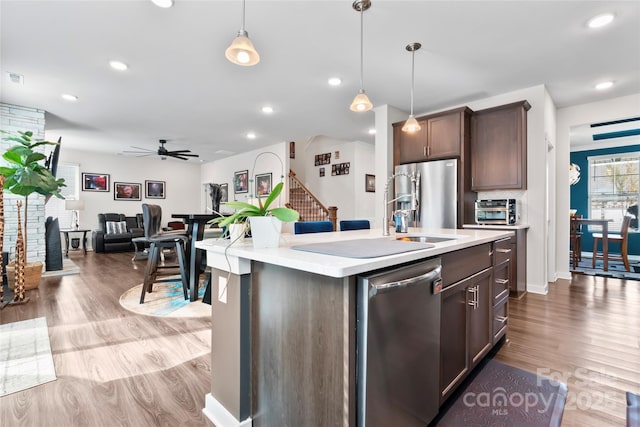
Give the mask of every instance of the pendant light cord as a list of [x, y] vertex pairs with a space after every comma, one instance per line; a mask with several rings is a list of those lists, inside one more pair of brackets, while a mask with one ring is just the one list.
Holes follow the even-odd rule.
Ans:
[[244, 32], [245, 32], [245, 0], [243, 0], [242, 3], [242, 15], [241, 30], [239, 31]]
[[415, 52], [415, 48], [412, 52], [412, 67], [411, 88], [411, 110], [410, 115], [413, 116], [414, 98], [414, 75], [415, 69], [414, 64]]
[[361, 17], [361, 42], [360, 51], [361, 49], [360, 62], [361, 67], [360, 74], [360, 88], [362, 92], [364, 90], [363, 79], [363, 26], [363, 22], [364, 6], [362, 5], [360, 6], [361, 10], [360, 9]]

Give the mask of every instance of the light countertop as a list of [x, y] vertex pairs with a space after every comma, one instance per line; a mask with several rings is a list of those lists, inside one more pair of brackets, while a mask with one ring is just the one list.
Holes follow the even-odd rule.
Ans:
[[[408, 233], [396, 233], [392, 231], [390, 236], [384, 237], [381, 229], [346, 231], [323, 233], [301, 234], [297, 235], [285, 233], [281, 234], [280, 247], [271, 249], [254, 249], [249, 238], [229, 246], [229, 240], [215, 239], [207, 239], [196, 242], [196, 247], [207, 251], [208, 265], [226, 271], [231, 271], [237, 274], [244, 274], [250, 272], [250, 261], [256, 261], [333, 277], [345, 277], [435, 256], [492, 241], [512, 235], [513, 227], [504, 230], [476, 229], [426, 229], [410, 228]], [[435, 243], [433, 248], [371, 258], [351, 258], [307, 252], [291, 249], [291, 246], [325, 242], [335, 242], [359, 239], [374, 239], [403, 237], [424, 234], [432, 236], [452, 237], [456, 239]]]

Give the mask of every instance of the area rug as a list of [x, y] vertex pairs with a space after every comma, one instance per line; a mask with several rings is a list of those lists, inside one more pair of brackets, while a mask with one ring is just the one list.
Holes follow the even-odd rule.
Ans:
[[595, 269], [592, 268], [592, 259], [590, 258], [583, 257], [582, 261], [580, 261], [576, 269], [571, 271], [587, 275], [615, 278], [640, 281], [640, 263], [636, 261], [630, 261], [630, 272], [626, 271], [623, 263], [619, 261], [609, 261], [608, 266], [608, 271], [604, 272], [602, 260], [597, 260]]
[[548, 380], [535, 374], [491, 360], [485, 361], [477, 374], [466, 382], [446, 406], [445, 412], [431, 425], [457, 427], [462, 426], [525, 427], [560, 426], [567, 394], [566, 385]]
[[153, 292], [147, 293], [143, 304], [139, 303], [142, 288], [142, 284], [136, 286], [124, 292], [120, 298], [120, 305], [127, 310], [140, 314], [153, 316], [166, 317], [196, 317], [211, 316], [211, 305], [203, 303], [202, 298], [206, 289], [202, 285], [198, 287], [198, 300], [192, 302], [184, 299], [182, 287], [180, 281], [170, 282], [153, 283]]
[[11, 323], [0, 326], [0, 397], [23, 390], [45, 383], [56, 380], [56, 377], [51, 350], [46, 319], [44, 317]]

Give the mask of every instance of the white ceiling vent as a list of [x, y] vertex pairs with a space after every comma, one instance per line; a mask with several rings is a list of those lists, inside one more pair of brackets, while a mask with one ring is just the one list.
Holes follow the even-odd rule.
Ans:
[[7, 77], [10, 82], [16, 84], [23, 85], [24, 83], [24, 76], [19, 74], [10, 72], [6, 72]]

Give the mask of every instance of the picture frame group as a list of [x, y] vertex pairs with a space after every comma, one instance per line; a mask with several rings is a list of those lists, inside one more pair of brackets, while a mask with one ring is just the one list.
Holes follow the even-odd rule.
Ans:
[[145, 198], [150, 199], [165, 199], [166, 197], [165, 189], [166, 185], [165, 181], [161, 181], [145, 180]]
[[238, 171], [234, 173], [234, 177], [233, 181], [234, 187], [234, 193], [248, 193], [248, 170], [244, 170], [242, 171]]
[[268, 196], [272, 190], [272, 173], [265, 173], [263, 174], [259, 174], [255, 175], [256, 181], [256, 188], [255, 190], [256, 196], [260, 198]]

